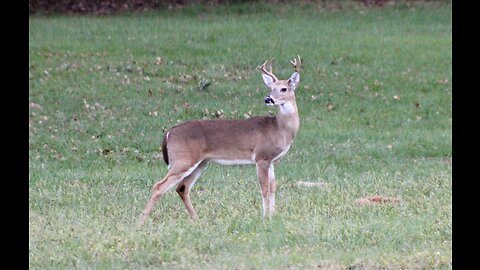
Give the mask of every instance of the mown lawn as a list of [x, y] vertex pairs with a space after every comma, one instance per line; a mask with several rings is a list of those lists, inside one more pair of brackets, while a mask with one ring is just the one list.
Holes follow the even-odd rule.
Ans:
[[[401, 5], [383, 8], [348, 7], [343, 9], [325, 9], [313, 4], [268, 5], [257, 3], [210, 9], [199, 7], [165, 11], [102, 17], [82, 16], [31, 16], [29, 20], [29, 264], [32, 269], [66, 268], [129, 269], [155, 268], [172, 269], [294, 269], [451, 268], [452, 252], [452, 4]], [[160, 200], [144, 227], [136, 225], [153, 185], [168, 171], [160, 152], [160, 143], [165, 129], [187, 119], [242, 118], [273, 113], [273, 109], [264, 105], [263, 98], [267, 93], [257, 67], [268, 58], [275, 58], [274, 71], [281, 79], [290, 76], [292, 69], [288, 62], [299, 53], [303, 58], [302, 82], [296, 92], [301, 121], [300, 130], [288, 154], [276, 165], [277, 187], [277, 214], [269, 220], [261, 219], [261, 197], [254, 166], [223, 166], [211, 164], [192, 189], [192, 201], [199, 215], [197, 223], [190, 220], [178, 195], [172, 189]], [[400, 197], [400, 204], [357, 207], [354, 200], [370, 195]], [[296, 186], [297, 181], [322, 181], [327, 189]], [[212, 83], [203, 91], [198, 86], [203, 79]]]

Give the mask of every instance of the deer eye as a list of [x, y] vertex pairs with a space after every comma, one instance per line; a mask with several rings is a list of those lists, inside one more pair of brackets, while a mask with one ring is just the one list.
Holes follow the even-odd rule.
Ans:
[[286, 92], [287, 90], [287, 88], [281, 88], [281, 92]]

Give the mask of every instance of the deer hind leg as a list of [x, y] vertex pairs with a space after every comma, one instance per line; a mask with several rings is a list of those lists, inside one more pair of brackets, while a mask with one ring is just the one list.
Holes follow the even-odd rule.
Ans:
[[181, 198], [189, 214], [192, 219], [197, 219], [197, 215], [195, 210], [191, 202], [190, 195], [190, 191], [196, 181], [200, 176], [203, 171], [206, 167], [207, 163], [207, 161], [202, 161], [192, 173], [181, 181], [178, 185], [176, 189], [177, 192]]
[[195, 164], [188, 166], [182, 165], [172, 166], [166, 176], [160, 181], [155, 184], [152, 189], [152, 194], [140, 218], [140, 224], [143, 224], [148, 216], [152, 211], [155, 204], [162, 195], [175, 185], [177, 184], [185, 178], [189, 176], [197, 167], [201, 162], [201, 160]]
[[257, 161], [256, 165], [257, 171], [257, 175], [262, 194], [262, 204], [263, 216], [265, 217], [268, 212], [267, 209], [268, 207], [269, 209], [270, 186], [269, 175], [269, 167], [271, 162], [263, 161]]

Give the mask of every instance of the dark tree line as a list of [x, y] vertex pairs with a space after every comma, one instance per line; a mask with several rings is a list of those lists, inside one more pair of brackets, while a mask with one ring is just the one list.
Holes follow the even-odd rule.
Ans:
[[[53, 14], [57, 13], [76, 14], [94, 14], [99, 15], [130, 11], [141, 11], [181, 7], [194, 4], [213, 5], [261, 2], [261, 0], [29, 0], [29, 14]], [[354, 2], [358, 2], [366, 6], [382, 6], [387, 3], [400, 1], [407, 2], [414, 2], [419, 0], [351, 0]], [[274, 3], [283, 2], [295, 2], [295, 0], [265, 0], [264, 2]], [[310, 0], [310, 2], [324, 3], [325, 2], [336, 2], [331, 0]], [[340, 5], [343, 1], [339, 0], [338, 2]]]

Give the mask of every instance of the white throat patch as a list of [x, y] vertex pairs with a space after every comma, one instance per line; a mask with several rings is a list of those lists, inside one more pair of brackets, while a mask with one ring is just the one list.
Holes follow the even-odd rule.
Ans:
[[295, 112], [295, 108], [290, 102], [286, 102], [288, 103], [285, 103], [281, 105], [279, 105], [280, 109], [281, 112], [285, 114], [290, 114]]

